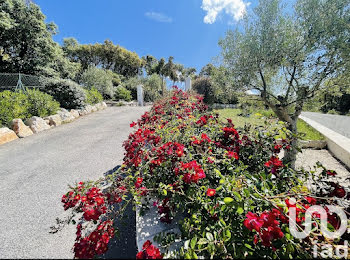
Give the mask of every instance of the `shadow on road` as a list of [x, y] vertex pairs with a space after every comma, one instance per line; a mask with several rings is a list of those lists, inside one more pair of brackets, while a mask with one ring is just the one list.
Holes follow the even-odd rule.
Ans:
[[[100, 259], [135, 259], [137, 253], [136, 236], [136, 213], [133, 209], [133, 200], [126, 207], [124, 213], [121, 217], [114, 218], [114, 228], [118, 231], [115, 238], [111, 239], [108, 245], [108, 250], [105, 254], [98, 257]], [[54, 234], [62, 230], [65, 226], [71, 222], [72, 218], [67, 216], [65, 219], [56, 218], [57, 223], [51, 227], [50, 233]], [[120, 167], [119, 165], [108, 171], [103, 174], [106, 177], [116, 172]], [[122, 202], [116, 205], [117, 210], [123, 207], [125, 202]], [[103, 190], [107, 190], [109, 188], [105, 187]], [[132, 199], [130, 196], [128, 199]], [[108, 183], [105, 184], [108, 186]]]
[[136, 236], [136, 212], [132, 209], [133, 205], [129, 204], [125, 211], [124, 217], [121, 219], [115, 219], [115, 226], [118, 230], [118, 236], [109, 242], [109, 249], [105, 255], [101, 258], [112, 259], [135, 259], [137, 253]]
[[[109, 243], [109, 250], [100, 258], [109, 259], [135, 259], [137, 253], [136, 236], [136, 213], [133, 209], [133, 203], [129, 203], [129, 204], [126, 208], [122, 218], [116, 218], [114, 222], [114, 226], [118, 231], [118, 235], [113, 239]], [[116, 172], [121, 166], [120, 164], [112, 169], [104, 173], [104, 177], [110, 175]], [[122, 202], [119, 206], [120, 207], [124, 206]]]

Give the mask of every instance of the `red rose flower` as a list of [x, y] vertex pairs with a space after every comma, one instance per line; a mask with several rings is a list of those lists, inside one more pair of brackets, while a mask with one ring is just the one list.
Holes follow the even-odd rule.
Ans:
[[143, 178], [139, 177], [138, 177], [136, 181], [135, 186], [136, 188], [140, 188], [143, 181]]
[[142, 248], [142, 251], [138, 252], [136, 256], [136, 259], [162, 259], [163, 257], [161, 253], [160, 254], [160, 250], [153, 245], [152, 244], [148, 239], [144, 244]]
[[259, 217], [255, 214], [251, 212], [248, 212], [246, 216], [246, 218], [243, 223], [250, 231], [255, 230], [258, 232], [260, 231], [260, 229], [263, 225], [263, 221], [259, 219]]
[[207, 193], [206, 191], [207, 196], [211, 197], [215, 195], [216, 194], [216, 190], [214, 189], [212, 189], [208, 188]]

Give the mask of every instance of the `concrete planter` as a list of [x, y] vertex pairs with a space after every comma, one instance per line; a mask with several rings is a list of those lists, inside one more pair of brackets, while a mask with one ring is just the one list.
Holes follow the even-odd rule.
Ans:
[[[158, 247], [160, 247], [158, 243], [154, 241], [154, 237], [160, 234], [172, 233], [180, 235], [181, 233], [178, 222], [179, 220], [184, 219], [182, 215], [175, 217], [171, 224], [162, 223], [159, 219], [158, 208], [155, 206], [153, 206], [154, 199], [151, 199], [150, 205], [150, 209], [142, 216], [140, 216], [140, 208], [141, 207], [137, 206], [136, 211], [136, 240], [138, 251], [141, 251], [144, 243], [149, 240], [153, 243]], [[162, 251], [168, 258], [174, 256], [174, 250], [178, 249], [182, 247], [185, 241], [178, 240], [173, 243], [170, 248], [168, 248], [167, 252]]]
[[318, 149], [325, 149], [327, 145], [327, 142], [324, 140], [299, 140], [299, 145], [300, 143], [301, 148], [305, 148]]
[[316, 122], [315, 121], [304, 116], [300, 116], [300, 118], [323, 135], [324, 137], [325, 135], [328, 150], [338, 159], [343, 162], [346, 166], [350, 168], [350, 139], [324, 126]]

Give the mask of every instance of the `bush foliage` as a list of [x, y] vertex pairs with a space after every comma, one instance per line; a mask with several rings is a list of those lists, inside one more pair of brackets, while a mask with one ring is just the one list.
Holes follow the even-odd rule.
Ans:
[[163, 82], [161, 77], [157, 74], [153, 74], [145, 78], [134, 77], [128, 79], [123, 82], [123, 86], [127, 89], [131, 91], [132, 99], [137, 99], [137, 86], [139, 85], [143, 85], [144, 91], [144, 101], [147, 102], [153, 102], [161, 97], [162, 90], [162, 86]]
[[127, 89], [122, 86], [118, 86], [115, 91], [114, 98], [116, 100], [123, 100], [128, 102], [132, 100], [132, 98], [131, 91]]
[[86, 97], [86, 103], [92, 105], [99, 103], [103, 101], [103, 97], [99, 91], [94, 87], [90, 89], [85, 89]]
[[44, 83], [45, 86], [43, 90], [50, 95], [56, 100], [60, 103], [61, 107], [68, 109], [72, 109], [79, 108], [83, 107], [86, 103], [86, 95], [84, 89], [79, 85], [73, 81], [69, 80], [57, 79], [52, 80], [46, 80]]
[[209, 105], [214, 104], [212, 103], [227, 104], [236, 104], [238, 101], [237, 96], [232, 92], [232, 88], [226, 86], [224, 82], [219, 82], [219, 80], [208, 77], [200, 77], [195, 80], [194, 81], [192, 87], [198, 94], [203, 95], [204, 99], [204, 102]]
[[59, 103], [53, 99], [53, 97], [49, 95], [38, 90], [30, 90], [26, 93], [20, 92], [14, 92], [7, 90], [0, 93], [0, 125], [6, 126], [10, 126], [11, 120], [18, 118], [25, 120], [33, 116], [38, 116], [43, 117], [54, 114], [58, 111], [59, 107]]
[[28, 113], [33, 116], [36, 116], [43, 117], [54, 114], [59, 110], [60, 106], [59, 102], [53, 99], [53, 97], [45, 93], [38, 90], [32, 89], [33, 90], [28, 90], [26, 94], [28, 101]]
[[81, 77], [81, 81], [84, 86], [89, 89], [93, 87], [95, 87], [102, 95], [105, 99], [109, 99], [113, 98], [114, 94], [113, 85], [114, 78], [112, 73], [110, 73], [105, 70], [92, 66], [85, 71], [84, 72]]
[[14, 92], [7, 90], [6, 91], [0, 92], [0, 125], [5, 126], [9, 126], [10, 123], [13, 119], [18, 118], [25, 119], [29, 117], [28, 108], [29, 106], [27, 97], [24, 93]]
[[[288, 224], [292, 221], [300, 227], [305, 226], [305, 210], [313, 205], [325, 206], [343, 203], [347, 192], [334, 178], [336, 172], [327, 170], [320, 165], [321, 173], [317, 176], [301, 170], [293, 170], [278, 157], [281, 150], [290, 150], [289, 140], [285, 139], [277, 142], [281, 135], [290, 136], [282, 125], [268, 132], [261, 127], [254, 129], [248, 128], [236, 129], [232, 121], [222, 122], [218, 116], [208, 111], [201, 97], [174, 89], [171, 95], [159, 101], [135, 123], [130, 124], [135, 130], [124, 143], [126, 151], [123, 166], [116, 172], [97, 182], [82, 182], [63, 196], [62, 201], [65, 209], [73, 208], [73, 217], [77, 227], [77, 238], [74, 247], [75, 256], [79, 258], [91, 258], [107, 251], [109, 241], [114, 235], [114, 224], [127, 204], [132, 202], [126, 194], [131, 194], [143, 213], [152, 207], [157, 207], [161, 223], [171, 223], [176, 216], [183, 218], [179, 223], [182, 234], [165, 233], [153, 239], [160, 245], [162, 253], [166, 253], [167, 249], [175, 240], [183, 242], [183, 246], [178, 248], [171, 257], [177, 257], [190, 259], [203, 258], [262, 258], [266, 259], [289, 258], [307, 258], [312, 255], [311, 246], [317, 239], [319, 247], [327, 243], [317, 224], [308, 238], [300, 240], [292, 236]], [[151, 242], [147, 240], [136, 258], [160, 258], [164, 256]], [[327, 210], [329, 228], [339, 228], [340, 221]], [[290, 211], [297, 211], [295, 220], [289, 218]], [[312, 186], [306, 184], [309, 176], [313, 178]], [[343, 237], [330, 243], [340, 243], [344, 242]], [[319, 223], [319, 215], [314, 215], [314, 223]], [[111, 184], [102, 191], [102, 187], [107, 181]], [[291, 203], [290, 198], [296, 198], [296, 203]]]
[[145, 79], [143, 83], [144, 87], [144, 98], [145, 102], [153, 102], [161, 98], [162, 88], [163, 81], [162, 80], [160, 76], [156, 74], [152, 74], [146, 79]]

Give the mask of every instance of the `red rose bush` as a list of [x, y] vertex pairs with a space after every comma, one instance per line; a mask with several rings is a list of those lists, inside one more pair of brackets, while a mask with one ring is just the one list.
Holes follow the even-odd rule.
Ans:
[[[150, 111], [145, 113], [138, 121], [130, 124], [134, 131], [124, 143], [125, 155], [122, 167], [115, 173], [95, 182], [81, 182], [65, 194], [62, 199], [65, 210], [72, 209], [72, 222], [77, 225], [77, 238], [73, 249], [77, 258], [91, 258], [105, 253], [108, 249], [108, 243], [115, 234], [115, 224], [128, 203], [136, 203], [143, 212], [152, 207], [157, 207], [160, 220], [165, 223], [171, 223], [175, 216], [181, 216], [180, 226], [181, 235], [175, 239], [174, 234], [165, 234], [157, 238], [158, 246], [147, 241], [136, 255], [138, 259], [157, 259], [166, 256], [169, 246], [176, 240], [183, 241], [182, 247], [174, 252], [172, 256], [183, 258], [250, 258], [254, 257], [271, 258], [291, 258], [295, 257], [308, 258], [312, 255], [311, 246], [318, 240], [321, 247], [323, 243], [341, 244], [346, 235], [333, 241], [326, 241], [319, 229], [320, 214], [313, 214], [313, 232], [305, 240], [292, 237], [288, 224], [293, 220], [301, 231], [304, 226], [306, 210], [313, 205], [319, 205], [327, 209], [326, 205], [340, 205], [346, 208], [346, 190], [336, 180], [336, 173], [317, 165], [317, 169], [322, 170], [320, 174], [293, 170], [281, 157], [281, 151], [290, 149], [288, 138], [289, 134], [282, 125], [277, 126], [271, 133], [261, 127], [254, 129], [248, 126], [243, 129], [236, 129], [232, 120], [223, 121], [215, 114], [209, 111], [201, 96], [174, 88], [170, 95], [155, 103]], [[340, 221], [335, 214], [327, 210], [329, 229], [338, 229]], [[296, 209], [296, 219], [290, 220], [289, 213], [291, 208]], [[290, 203], [290, 198], [295, 198], [295, 204]]]

